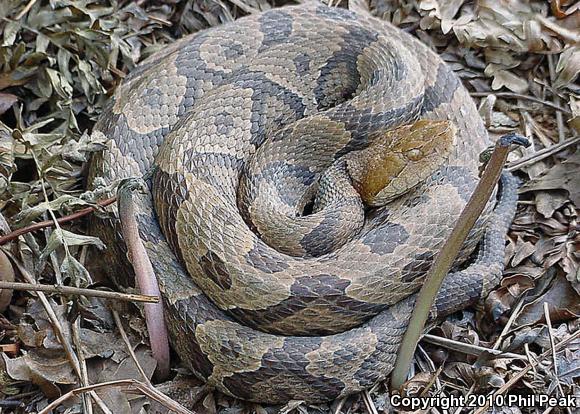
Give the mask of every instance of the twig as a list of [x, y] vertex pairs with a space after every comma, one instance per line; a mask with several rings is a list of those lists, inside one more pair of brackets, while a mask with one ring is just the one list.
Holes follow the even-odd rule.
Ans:
[[[419, 395], [421, 397], [427, 396], [432, 387], [436, 385], [436, 395], [444, 395], [441, 385], [440, 376], [443, 370], [444, 366], [440, 365], [437, 369], [433, 362], [430, 358], [428, 361], [430, 367], [433, 374], [429, 380], [429, 383], [425, 384], [424, 388]], [[425, 356], [427, 356], [427, 352], [420, 347], [418, 348], [421, 349]]]
[[[81, 376], [80, 381], [82, 386], [89, 386], [88, 374], [87, 370], [86, 363], [82, 349], [82, 341], [80, 337], [80, 317], [77, 317], [73, 323], [71, 324], [73, 337], [73, 342], [78, 354], [80, 371], [81, 371]], [[83, 414], [93, 414], [93, 407], [91, 403], [90, 394], [82, 394], [83, 409], [84, 407]], [[105, 404], [105, 413], [110, 412]]]
[[574, 43], [580, 42], [580, 36], [577, 30], [570, 30], [558, 24], [539, 14], [536, 14], [534, 18], [547, 28], [552, 31], [556, 33], [563, 38], [570, 41]]
[[[550, 348], [552, 355], [552, 362], [555, 379], [559, 391], [561, 396], [565, 398], [565, 394], [562, 388], [560, 381], [557, 363], [557, 357], [556, 353], [554, 340], [553, 335], [553, 330], [550, 316], [548, 303], [544, 301], [543, 305], [544, 313], [546, 321], [548, 328], [548, 334], [550, 342]], [[572, 414], [568, 406], [566, 411], [570, 414]]]
[[538, 375], [535, 365], [536, 364], [538, 363], [536, 358], [534, 358], [533, 354], [530, 352], [528, 343], [527, 343], [525, 344], [524, 345], [524, 350], [526, 354], [528, 361], [529, 364], [531, 364], [534, 375]]
[[491, 157], [479, 182], [470, 199], [460, 215], [450, 235], [437, 255], [425, 278], [424, 284], [420, 290], [413, 310], [409, 324], [398, 351], [395, 366], [391, 376], [391, 390], [399, 390], [405, 381], [416, 347], [425, 325], [430, 310], [445, 276], [449, 271], [469, 232], [482, 212], [498, 181], [510, 150], [510, 144], [516, 144], [530, 146], [529, 142], [525, 138], [515, 134], [509, 134], [502, 137], [497, 141]]
[[441, 397], [445, 398], [445, 393], [442, 388], [441, 383], [440, 376], [443, 369], [443, 365], [441, 365], [436, 369], [435, 364], [426, 351], [423, 347], [419, 344], [417, 348], [418, 352], [423, 358], [425, 362], [428, 366], [428, 370], [421, 367], [425, 372], [429, 372], [433, 373], [428, 382], [423, 388], [423, 389], [419, 395], [421, 397], [427, 396], [434, 384], [436, 388], [436, 394], [441, 396]]
[[189, 410], [160, 392], [154, 388], [150, 387], [145, 384], [133, 379], [127, 379], [123, 380], [119, 380], [106, 382], [78, 388], [68, 392], [55, 400], [37, 414], [49, 414], [54, 409], [65, 401], [74, 396], [88, 392], [93, 392], [98, 389], [119, 387], [128, 388], [128, 391], [138, 391], [163, 405], [165, 407], [179, 414], [195, 414], [195, 412]]
[[[139, 181], [129, 179], [120, 185], [118, 191], [118, 208], [123, 236], [127, 247], [135, 274], [136, 283], [142, 293], [151, 295], [160, 296], [159, 286], [152, 266], [140, 237], [137, 222], [135, 216], [135, 208], [132, 199], [132, 191], [142, 187]], [[153, 355], [157, 362], [157, 374], [160, 380], [168, 377], [170, 369], [169, 341], [163, 313], [163, 303], [144, 304], [144, 312]]]
[[[0, 252], [0, 278], [1, 278], [0, 282], [8, 283], [12, 283], [15, 279], [15, 274], [14, 269], [11, 262], [1, 249]], [[2, 290], [0, 293], [0, 312], [4, 312], [10, 304], [12, 299], [12, 290]]]
[[512, 311], [510, 316], [507, 322], [502, 331], [496, 340], [492, 349], [494, 350], [498, 350], [501, 343], [503, 339], [507, 334], [513, 323], [519, 314], [519, 313], [523, 306], [524, 302], [523, 296], [518, 302], [515, 307]]
[[[78, 360], [71, 345], [66, 338], [59, 320], [46, 296], [43, 292], [38, 292], [37, 294], [48, 316], [55, 334], [63, 347], [68, 358], [75, 372], [79, 379], [82, 377]], [[12, 261], [18, 269], [23, 278], [28, 281], [29, 284], [33, 285], [37, 284], [35, 280], [32, 276], [18, 261], [10, 252], [4, 251], [4, 252]]]
[[29, 291], [55, 293], [65, 295], [80, 295], [88, 297], [97, 297], [116, 300], [134, 302], [157, 303], [159, 302], [159, 297], [155, 296], [135, 294], [129, 294], [118, 292], [81, 288], [58, 285], [45, 285], [37, 283], [32, 283], [10, 282], [0, 281], [0, 289], [9, 289], [21, 291]]
[[554, 143], [543, 131], [542, 129], [534, 119], [529, 113], [526, 109], [520, 109], [520, 113], [522, 122], [525, 126], [525, 136], [531, 140], [532, 134], [538, 139], [544, 148], [552, 146]]
[[485, 353], [492, 355], [495, 357], [527, 360], [526, 356], [512, 353], [507, 353], [494, 349], [487, 348], [472, 344], [464, 343], [450, 339], [428, 334], [424, 334], [422, 338], [423, 341], [469, 355], [479, 356]]
[[[558, 129], [558, 142], [563, 142], [565, 138], [564, 133], [564, 125], [562, 113], [561, 111], [556, 111], [556, 122]], [[550, 78], [550, 81], [552, 88], [556, 78], [556, 74], [554, 64], [554, 60], [553, 55], [548, 55], [547, 58], [548, 62], [548, 66]], [[554, 93], [553, 97], [553, 101], [555, 105], [560, 106], [560, 97]]]
[[[37, 292], [38, 297], [45, 310], [54, 332], [65, 352], [67, 358], [79, 380], [82, 380], [82, 373], [80, 367], [79, 361], [71, 345], [64, 334], [61, 324], [44, 292]], [[8, 251], [3, 251], [12, 261], [17, 268], [23, 278], [30, 284], [34, 284], [37, 282], [23, 265]], [[96, 401], [100, 398], [91, 390], [91, 397]]]
[[17, 400], [7, 400], [4, 399], [0, 400], [0, 408], [24, 408], [25, 404], [21, 401]]
[[[464, 401], [468, 401], [469, 398], [473, 393], [475, 389], [475, 383], [473, 383], [470, 388], [464, 396]], [[463, 410], [465, 407], [464, 405], [460, 405], [454, 412], [453, 414], [460, 414]]]
[[363, 392], [362, 390], [362, 395], [363, 401], [367, 410], [370, 414], [378, 414], [378, 412], [368, 390], [364, 390]]
[[[81, 322], [82, 316], [78, 316], [72, 324], [73, 341], [77, 350], [79, 359], [80, 367], [82, 375], [81, 382], [81, 386], [86, 386], [90, 385], [88, 375], [86, 360], [84, 356], [80, 334], [81, 328]], [[90, 397], [94, 401], [104, 414], [112, 414], [110, 409], [96, 392], [93, 391], [83, 396], [83, 401], [85, 402], [86, 412], [82, 414], [92, 414], [93, 408], [86, 396]], [[79, 259], [84, 267], [85, 264], [86, 253], [88, 245], [82, 246], [81, 254]], [[55, 270], [59, 269], [55, 266]], [[54, 251], [51, 256], [55, 253]]]
[[[536, 365], [544, 359], [550, 356], [553, 352], [552, 348], [543, 353], [537, 358], [537, 362], [535, 364], [529, 363], [520, 371], [512, 377], [512, 378], [491, 395], [496, 396], [506, 393]], [[558, 351], [577, 338], [580, 337], [580, 330], [578, 330], [569, 337], [558, 343], [553, 349]], [[489, 401], [494, 399], [487, 398], [484, 406], [478, 408], [473, 414], [482, 414], [486, 413], [489, 406]], [[548, 368], [553, 364], [550, 361]]]
[[525, 166], [529, 165], [544, 159], [566, 148], [575, 144], [580, 143], [580, 137], [575, 137], [575, 138], [567, 140], [543, 149], [521, 158], [516, 161], [509, 163], [506, 169], [511, 172], [522, 168]]
[[[527, 100], [533, 102], [547, 106], [567, 114], [572, 115], [571, 111], [567, 109], [553, 103], [533, 96], [509, 92], [498, 92], [492, 94], [499, 98], [507, 98]], [[491, 94], [487, 92], [472, 92], [470, 95], [473, 97], [487, 97]]]
[[345, 402], [346, 402], [347, 397], [342, 397], [339, 399], [335, 400], [335, 401], [332, 405], [331, 410], [332, 414], [341, 414], [342, 407], [343, 407]]
[[38, 394], [38, 390], [33, 391], [23, 392], [22, 393], [14, 395], [8, 396], [7, 395], [6, 400], [21, 400], [25, 398], [26, 397], [32, 396], [36, 396]]
[[15, 20], [20, 20], [32, 7], [35, 4], [37, 0], [30, 0], [22, 10], [18, 14], [15, 18]]
[[128, 351], [136, 366], [143, 380], [148, 386], [153, 387], [149, 379], [144, 371], [135, 354], [132, 346], [122, 324], [121, 320], [117, 311], [113, 309], [112, 314], [116, 325], [126, 346]]
[[[46, 228], [55, 226], [55, 220], [46, 220], [41, 222], [32, 224], [23, 228], [15, 230], [4, 236], [0, 237], [0, 246], [24, 234]], [[59, 225], [76, 220], [93, 212], [99, 207], [105, 207], [115, 202], [117, 197], [113, 197], [108, 199], [97, 202], [97, 206], [88, 207], [66, 216], [56, 219], [56, 221]]]

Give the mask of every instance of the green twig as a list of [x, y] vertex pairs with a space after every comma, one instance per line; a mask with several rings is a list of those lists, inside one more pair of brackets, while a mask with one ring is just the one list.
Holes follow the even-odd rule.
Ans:
[[480, 180], [470, 199], [461, 214], [453, 230], [435, 259], [433, 264], [426, 276], [424, 284], [419, 292], [411, 318], [398, 352], [394, 369], [391, 375], [391, 390], [399, 390], [405, 381], [418, 342], [422, 333], [430, 311], [444, 278], [448, 273], [466, 238], [483, 210], [497, 183], [506, 161], [510, 145], [515, 144], [529, 146], [529, 142], [524, 138], [516, 134], [509, 134], [502, 137], [497, 141], [490, 159]]

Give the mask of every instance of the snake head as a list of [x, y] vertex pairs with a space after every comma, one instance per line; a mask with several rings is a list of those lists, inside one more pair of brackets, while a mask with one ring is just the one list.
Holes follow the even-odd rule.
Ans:
[[346, 159], [347, 169], [354, 187], [359, 193], [364, 203], [369, 206], [381, 206], [411, 190], [424, 181], [442, 166], [448, 159], [454, 144], [456, 135], [456, 127], [452, 122], [445, 120], [419, 120], [412, 124], [403, 126], [383, 133], [368, 148], [349, 154]]

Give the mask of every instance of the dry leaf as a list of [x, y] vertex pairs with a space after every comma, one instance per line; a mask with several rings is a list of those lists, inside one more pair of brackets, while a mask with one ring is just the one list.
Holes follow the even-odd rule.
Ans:
[[18, 101], [18, 97], [12, 94], [8, 93], [4, 93], [0, 92], [0, 115], [1, 115], [7, 111], [12, 105]]
[[4, 354], [2, 354], [6, 368], [6, 372], [12, 379], [31, 382], [40, 387], [45, 395], [50, 398], [55, 398], [60, 396], [60, 391], [56, 384], [64, 384], [71, 385], [76, 383], [76, 377], [70, 363], [62, 351], [46, 351], [32, 350], [25, 355], [14, 359], [10, 359]]
[[554, 87], [561, 88], [571, 84], [576, 80], [580, 71], [580, 46], [578, 45], [567, 47], [560, 56], [558, 62], [556, 69], [557, 73], [557, 77], [554, 83]]
[[580, 176], [578, 173], [580, 170], [580, 152], [577, 152], [548, 170], [545, 173], [526, 183], [519, 189], [522, 193], [530, 191], [563, 189], [568, 191], [570, 200], [578, 207], [580, 207]]
[[529, 304], [524, 305], [515, 322], [520, 326], [536, 324], [545, 321], [544, 310], [544, 303], [548, 303], [551, 320], [553, 324], [562, 321], [566, 321], [580, 316], [580, 302], [578, 293], [572, 288], [569, 281], [561, 275], [557, 275], [554, 279], [548, 290], [542, 295]]

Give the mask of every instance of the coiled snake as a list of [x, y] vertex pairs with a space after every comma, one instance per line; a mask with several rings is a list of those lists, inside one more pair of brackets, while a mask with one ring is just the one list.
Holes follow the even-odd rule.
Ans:
[[[488, 137], [472, 100], [450, 68], [421, 42], [378, 19], [314, 3], [267, 11], [184, 38], [140, 64], [124, 81], [92, 132], [109, 138], [107, 147], [91, 164], [91, 183], [97, 175], [109, 182], [154, 170], [151, 195], [142, 196], [138, 204], [141, 234], [163, 292], [166, 315], [174, 348], [196, 374], [225, 393], [248, 400], [276, 403], [297, 399], [319, 403], [369, 387], [389, 374], [422, 278], [477, 183], [478, 154], [488, 145]], [[461, 257], [465, 258], [485, 233], [476, 263], [447, 277], [435, 308], [444, 314], [474, 302], [501, 278], [504, 238], [515, 208], [515, 183], [505, 177], [501, 200], [492, 213], [489, 207], [470, 236]], [[99, 223], [95, 228], [120, 262], [124, 254], [110, 224]]]

